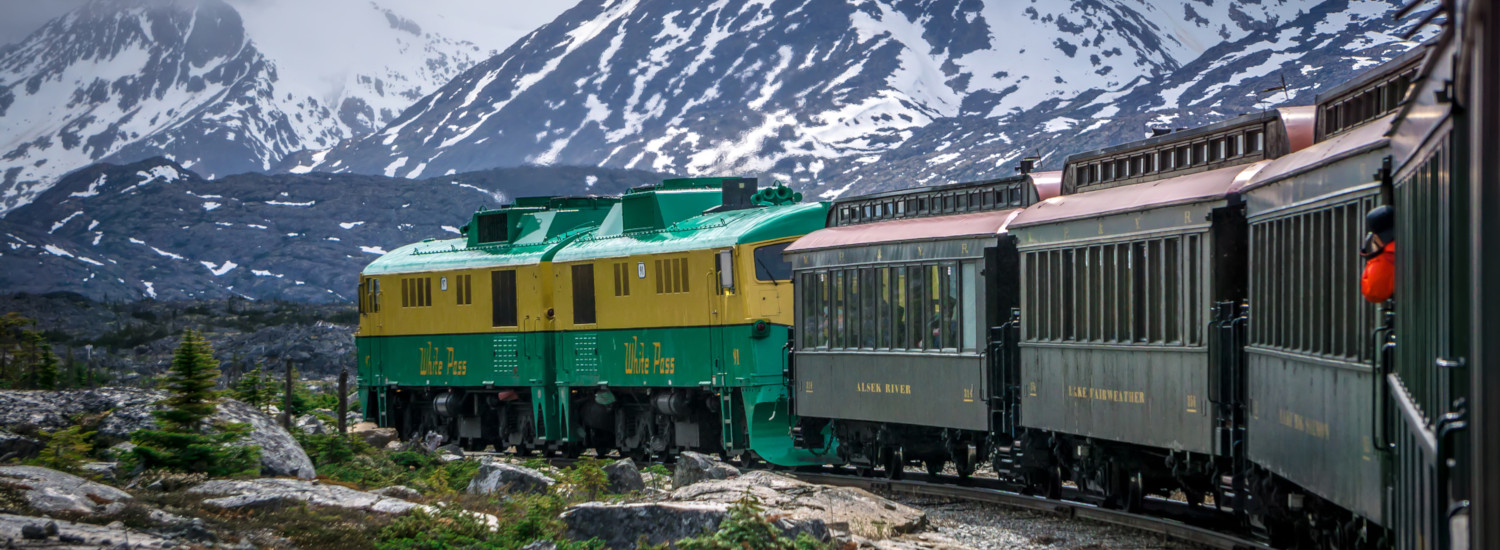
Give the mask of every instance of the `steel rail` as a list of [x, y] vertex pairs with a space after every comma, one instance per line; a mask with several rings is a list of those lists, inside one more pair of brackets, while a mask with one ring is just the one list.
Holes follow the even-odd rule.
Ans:
[[850, 487], [920, 496], [949, 498], [986, 503], [1053, 514], [1067, 518], [1079, 518], [1162, 535], [1175, 540], [1223, 550], [1271, 550], [1267, 545], [1202, 527], [1186, 524], [1175, 520], [1103, 508], [1086, 503], [1029, 496], [991, 488], [963, 486], [912, 480], [895, 480], [823, 473], [803, 472], [779, 472], [811, 483]]

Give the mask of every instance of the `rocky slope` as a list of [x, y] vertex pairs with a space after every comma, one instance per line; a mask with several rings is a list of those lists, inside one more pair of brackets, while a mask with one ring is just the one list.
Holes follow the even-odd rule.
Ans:
[[[1404, 24], [1391, 19], [1397, 0], [1311, 0], [1036, 3], [949, 0], [905, 1], [886, 0], [725, 2], [590, 0], [532, 34], [525, 42], [481, 63], [421, 100], [378, 133], [323, 151], [298, 154], [283, 169], [417, 176], [527, 163], [621, 166], [677, 173], [743, 172], [772, 174], [827, 195], [1006, 174], [1022, 154], [1041, 153], [1044, 168], [1054, 168], [1072, 151], [1141, 136], [1149, 123], [1191, 127], [1269, 105], [1310, 102], [1317, 89], [1413, 45], [1393, 38]], [[1288, 89], [1275, 95], [1261, 91], [1285, 77]]]
[[[16, 433], [52, 432], [77, 424], [79, 418], [93, 417], [95, 424], [88, 429], [98, 432], [93, 438], [94, 445], [101, 449], [129, 441], [134, 432], [144, 429], [157, 429], [156, 419], [150, 413], [160, 407], [156, 403], [168, 397], [165, 391], [124, 388], [101, 388], [97, 389], [52, 392], [42, 391], [0, 391], [0, 430]], [[306, 453], [287, 431], [253, 407], [232, 399], [220, 400], [217, 411], [211, 419], [216, 422], [249, 424], [252, 428], [247, 438], [237, 444], [259, 446], [262, 474], [312, 479], [315, 474], [314, 466]]]
[[198, 330], [209, 342], [228, 384], [261, 365], [279, 378], [286, 360], [293, 361], [303, 379], [330, 381], [345, 369], [353, 371], [357, 314], [351, 304], [325, 305], [233, 299], [188, 301], [143, 301], [110, 304], [92, 301], [75, 294], [60, 293], [44, 295], [0, 295], [0, 315], [13, 312], [33, 320], [59, 356], [64, 379], [92, 373], [96, 382], [141, 386], [167, 370], [184, 329]]
[[316, 302], [350, 301], [360, 269], [385, 251], [417, 240], [455, 235], [475, 209], [497, 206], [517, 196], [549, 194], [617, 194], [632, 186], [659, 181], [660, 175], [640, 171], [559, 167], [506, 169], [420, 180], [354, 175], [241, 175], [209, 180], [171, 160], [157, 158], [127, 165], [98, 164], [71, 174], [31, 203], [0, 219], [0, 287], [15, 292], [69, 291], [104, 300], [224, 298], [231, 296]]

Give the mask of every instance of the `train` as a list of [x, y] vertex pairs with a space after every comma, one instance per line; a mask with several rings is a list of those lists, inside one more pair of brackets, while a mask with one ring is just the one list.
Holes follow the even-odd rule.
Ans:
[[[1477, 435], [1488, 387], [1471, 362], [1497, 339], [1476, 336], [1495, 325], [1493, 299], [1478, 290], [1493, 222], [1471, 210], [1500, 194], [1470, 146], [1495, 143], [1492, 111], [1457, 107], [1484, 100], [1485, 65], [1472, 57], [1484, 42], [1484, 6], [1454, 3], [1440, 37], [1317, 95], [1312, 105], [1276, 108], [1068, 156], [1059, 171], [1040, 171], [1025, 157], [1013, 177], [907, 189], [819, 202], [748, 177], [673, 179], [632, 189], [619, 197], [535, 197], [473, 214], [456, 239], [417, 242], [386, 253], [360, 273], [357, 347], [364, 417], [408, 437], [434, 432], [469, 449], [668, 460], [686, 450], [788, 468], [853, 467], [865, 474], [900, 478], [911, 466], [968, 477], [985, 468], [1020, 492], [1051, 498], [1088, 498], [1110, 508], [1144, 511], [1153, 499], [1173, 499], [1224, 515], [1280, 548], [1451, 548], [1486, 539], [1478, 514], [1492, 514], [1481, 491], [1489, 445]], [[1370, 304], [1359, 293], [1366, 215], [1383, 204], [1397, 211], [1396, 299]]]

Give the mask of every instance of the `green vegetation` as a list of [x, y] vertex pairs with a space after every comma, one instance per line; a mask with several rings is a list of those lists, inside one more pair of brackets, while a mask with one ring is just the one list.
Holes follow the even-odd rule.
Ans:
[[404, 485], [418, 490], [426, 494], [448, 496], [463, 492], [479, 469], [479, 463], [475, 461], [456, 461], [444, 463], [432, 455], [413, 451], [396, 451], [388, 452], [372, 448], [358, 437], [338, 434], [316, 435], [296, 433], [296, 438], [312, 460], [320, 476], [338, 482], [372, 489], [394, 485]]
[[83, 464], [89, 460], [89, 456], [94, 447], [90, 441], [96, 432], [85, 432], [83, 425], [75, 425], [46, 435], [44, 447], [37, 456], [27, 461], [28, 464], [74, 473], [79, 473]]
[[251, 474], [258, 470], [259, 448], [229, 445], [247, 434], [250, 428], [244, 425], [211, 425], [208, 420], [217, 410], [217, 397], [213, 390], [219, 377], [218, 365], [207, 342], [193, 330], [187, 330], [177, 350], [165, 384], [172, 395], [162, 402], [167, 408], [152, 413], [164, 427], [158, 430], [141, 430], [131, 438], [137, 446], [126, 459], [147, 468], [161, 468], [174, 471], [204, 473], [214, 477]]
[[257, 365], [255, 370], [244, 374], [234, 384], [230, 391], [231, 397], [250, 405], [263, 412], [267, 411], [271, 405], [276, 404], [280, 395], [278, 383], [274, 377], [264, 372], [262, 365]]
[[647, 474], [651, 474], [655, 477], [651, 478], [650, 485], [654, 488], [659, 490], [665, 488], [665, 484], [672, 479], [672, 472], [660, 463], [655, 463], [643, 469], [642, 473]]
[[37, 329], [34, 321], [13, 312], [0, 317], [0, 387], [19, 389], [57, 389], [59, 382], [59, 360], [43, 333]]

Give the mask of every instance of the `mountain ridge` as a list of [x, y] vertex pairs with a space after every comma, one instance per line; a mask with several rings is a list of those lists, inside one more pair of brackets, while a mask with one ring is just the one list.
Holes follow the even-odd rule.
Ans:
[[[353, 27], [373, 36], [359, 46], [372, 50], [361, 64], [320, 67], [299, 58], [312, 56], [287, 43], [333, 39], [281, 31], [276, 20], [280, 5], [237, 0], [96, 0], [48, 23], [17, 44], [0, 49], [0, 149], [0, 216], [33, 199], [66, 172], [97, 162], [130, 162], [162, 154], [209, 175], [268, 170], [285, 155], [308, 148], [323, 148], [382, 127], [412, 102], [491, 53], [472, 43], [421, 31], [415, 23], [375, 1], [338, 0], [352, 7], [346, 17], [321, 23], [336, 28], [325, 33], [344, 35]], [[234, 3], [250, 6], [242, 11]]]
[[[991, 147], [979, 158], [992, 166], [984, 171], [960, 169], [976, 161], [957, 158], [936, 161], [908, 184], [929, 181], [942, 171], [959, 167], [947, 181], [991, 176], [1028, 151], [1099, 121], [1151, 112], [1155, 122], [1209, 123], [1255, 107], [1241, 96], [1271, 72], [1292, 72], [1288, 95], [1263, 107], [1310, 99], [1321, 81], [1305, 69], [1318, 66], [1343, 75], [1362, 58], [1379, 61], [1417, 43], [1393, 38], [1405, 24], [1388, 18], [1400, 5], [1392, 1], [1288, 0], [1253, 3], [1170, 2], [1147, 5], [1123, 1], [1058, 4], [947, 1], [749, 2], [734, 5], [670, 1], [632, 2], [601, 0], [582, 4], [501, 55], [482, 62], [417, 103], [381, 132], [325, 150], [295, 154], [276, 169], [419, 176], [498, 165], [562, 163], [630, 167], [685, 174], [764, 173], [821, 194], [838, 189], [873, 190], [866, 182], [888, 160], [942, 152], [941, 142], [913, 138], [952, 128], [993, 127]], [[1219, 71], [1224, 81], [1175, 89], [1160, 84], [1185, 82], [1203, 70]], [[1218, 110], [1174, 102], [1189, 90], [1220, 101]], [[1115, 103], [1080, 111], [1080, 98], [1112, 98]], [[1065, 139], [1064, 143], [1104, 145], [1100, 141]], [[1116, 139], [1138, 137], [1104, 131], [1100, 136]], [[1060, 159], [1047, 154], [1043, 165], [1052, 169]]]

